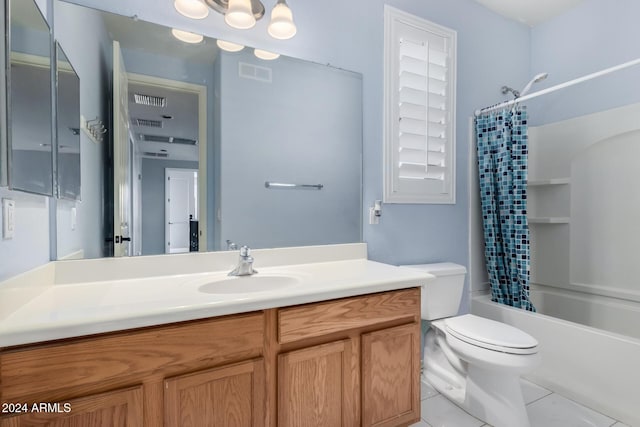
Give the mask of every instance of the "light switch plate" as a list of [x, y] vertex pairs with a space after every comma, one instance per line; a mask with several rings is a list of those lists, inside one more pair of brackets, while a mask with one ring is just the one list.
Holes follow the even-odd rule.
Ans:
[[3, 239], [6, 240], [12, 239], [14, 235], [15, 223], [15, 201], [10, 199], [2, 199], [2, 219]]
[[375, 210], [374, 207], [370, 207], [369, 210], [369, 223], [370, 225], [374, 225], [379, 224], [380, 218], [380, 217], [375, 214]]

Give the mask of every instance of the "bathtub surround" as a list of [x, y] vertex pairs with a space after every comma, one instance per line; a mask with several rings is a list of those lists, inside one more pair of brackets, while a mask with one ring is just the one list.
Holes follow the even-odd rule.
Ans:
[[[532, 128], [530, 135], [530, 173], [532, 181], [554, 178], [565, 178], [566, 184], [541, 186], [530, 191], [531, 214], [537, 217], [567, 217], [568, 223], [553, 225], [537, 224], [531, 226], [532, 240], [532, 283], [548, 286], [559, 291], [581, 292], [581, 298], [589, 298], [593, 295], [621, 299], [620, 303], [640, 305], [640, 291], [638, 287], [634, 241], [640, 240], [640, 230], [637, 224], [637, 214], [640, 209], [640, 197], [636, 191], [629, 191], [629, 184], [640, 180], [637, 165], [640, 143], [640, 127], [637, 118], [640, 113], [640, 103]], [[559, 311], [546, 301], [545, 306], [559, 316], [568, 320], [590, 324], [589, 313], [598, 324], [606, 319], [596, 311], [577, 312], [569, 308], [565, 311]]]
[[518, 106], [483, 114], [476, 118], [476, 134], [478, 166], [484, 233], [486, 265], [490, 280], [492, 300], [507, 305], [532, 311], [536, 310], [529, 299], [529, 271], [530, 265], [529, 242], [529, 231], [527, 221], [527, 178], [528, 164], [527, 113], [523, 107]]

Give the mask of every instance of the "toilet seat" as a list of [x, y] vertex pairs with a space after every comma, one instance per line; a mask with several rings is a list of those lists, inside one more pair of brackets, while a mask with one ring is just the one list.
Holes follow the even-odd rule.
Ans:
[[467, 343], [473, 345], [486, 349], [504, 353], [526, 355], [534, 354], [538, 352], [538, 344], [537, 340], [528, 334], [518, 329], [508, 325], [488, 319], [473, 315], [465, 315], [444, 319], [445, 331], [458, 339]]

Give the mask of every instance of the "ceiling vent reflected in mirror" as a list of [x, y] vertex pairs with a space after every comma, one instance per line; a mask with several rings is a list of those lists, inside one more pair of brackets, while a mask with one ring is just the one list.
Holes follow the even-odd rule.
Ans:
[[167, 136], [156, 135], [144, 134], [139, 134], [139, 140], [142, 141], [148, 142], [167, 143], [189, 145], [197, 145], [197, 140], [188, 138], [184, 138]]
[[139, 118], [132, 118], [132, 123], [134, 126], [145, 127], [159, 128], [163, 128], [163, 122], [160, 120], [145, 119]]
[[163, 108], [167, 106], [165, 97], [161, 97], [150, 95], [134, 93], [134, 101], [136, 104], [148, 106], [159, 107]]
[[164, 153], [148, 152], [145, 152], [141, 153], [145, 156], [150, 157], [167, 158], [168, 157], [168, 153]]

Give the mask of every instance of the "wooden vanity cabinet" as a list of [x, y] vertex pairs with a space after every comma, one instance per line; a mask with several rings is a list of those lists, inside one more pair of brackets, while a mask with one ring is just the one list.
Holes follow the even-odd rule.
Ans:
[[338, 427], [364, 426], [392, 427], [409, 425], [420, 420], [419, 396], [420, 350], [420, 289], [409, 289], [280, 309], [278, 315], [278, 330], [280, 349], [278, 360], [278, 427], [315, 426]]
[[49, 407], [41, 406], [47, 402], [35, 403], [37, 410], [30, 406], [27, 412], [12, 417], [0, 418], [0, 427], [31, 427], [36, 426], [59, 427], [93, 427], [116, 426], [143, 427], [143, 414], [142, 387], [134, 387], [128, 389], [112, 391], [96, 395], [71, 400], [56, 406]]
[[[49, 426], [116, 427], [217, 427], [273, 427], [406, 426], [419, 420], [420, 289], [414, 288], [256, 312], [17, 347], [0, 349], [0, 403], [25, 403], [31, 410], [20, 414], [0, 414], [0, 427]], [[36, 413], [32, 405], [42, 403], [58, 404]]]
[[[250, 423], [234, 425], [261, 426], [264, 418], [263, 379], [264, 313], [260, 312], [200, 320], [0, 350], [0, 403], [26, 403], [29, 408], [35, 403], [69, 403], [72, 412], [16, 415], [0, 414], [0, 426], [41, 426], [118, 427], [203, 426], [202, 420], [233, 418], [241, 410], [251, 417]], [[199, 406], [210, 397], [216, 399], [208, 406]], [[248, 387], [257, 391], [251, 394], [244, 393]]]

